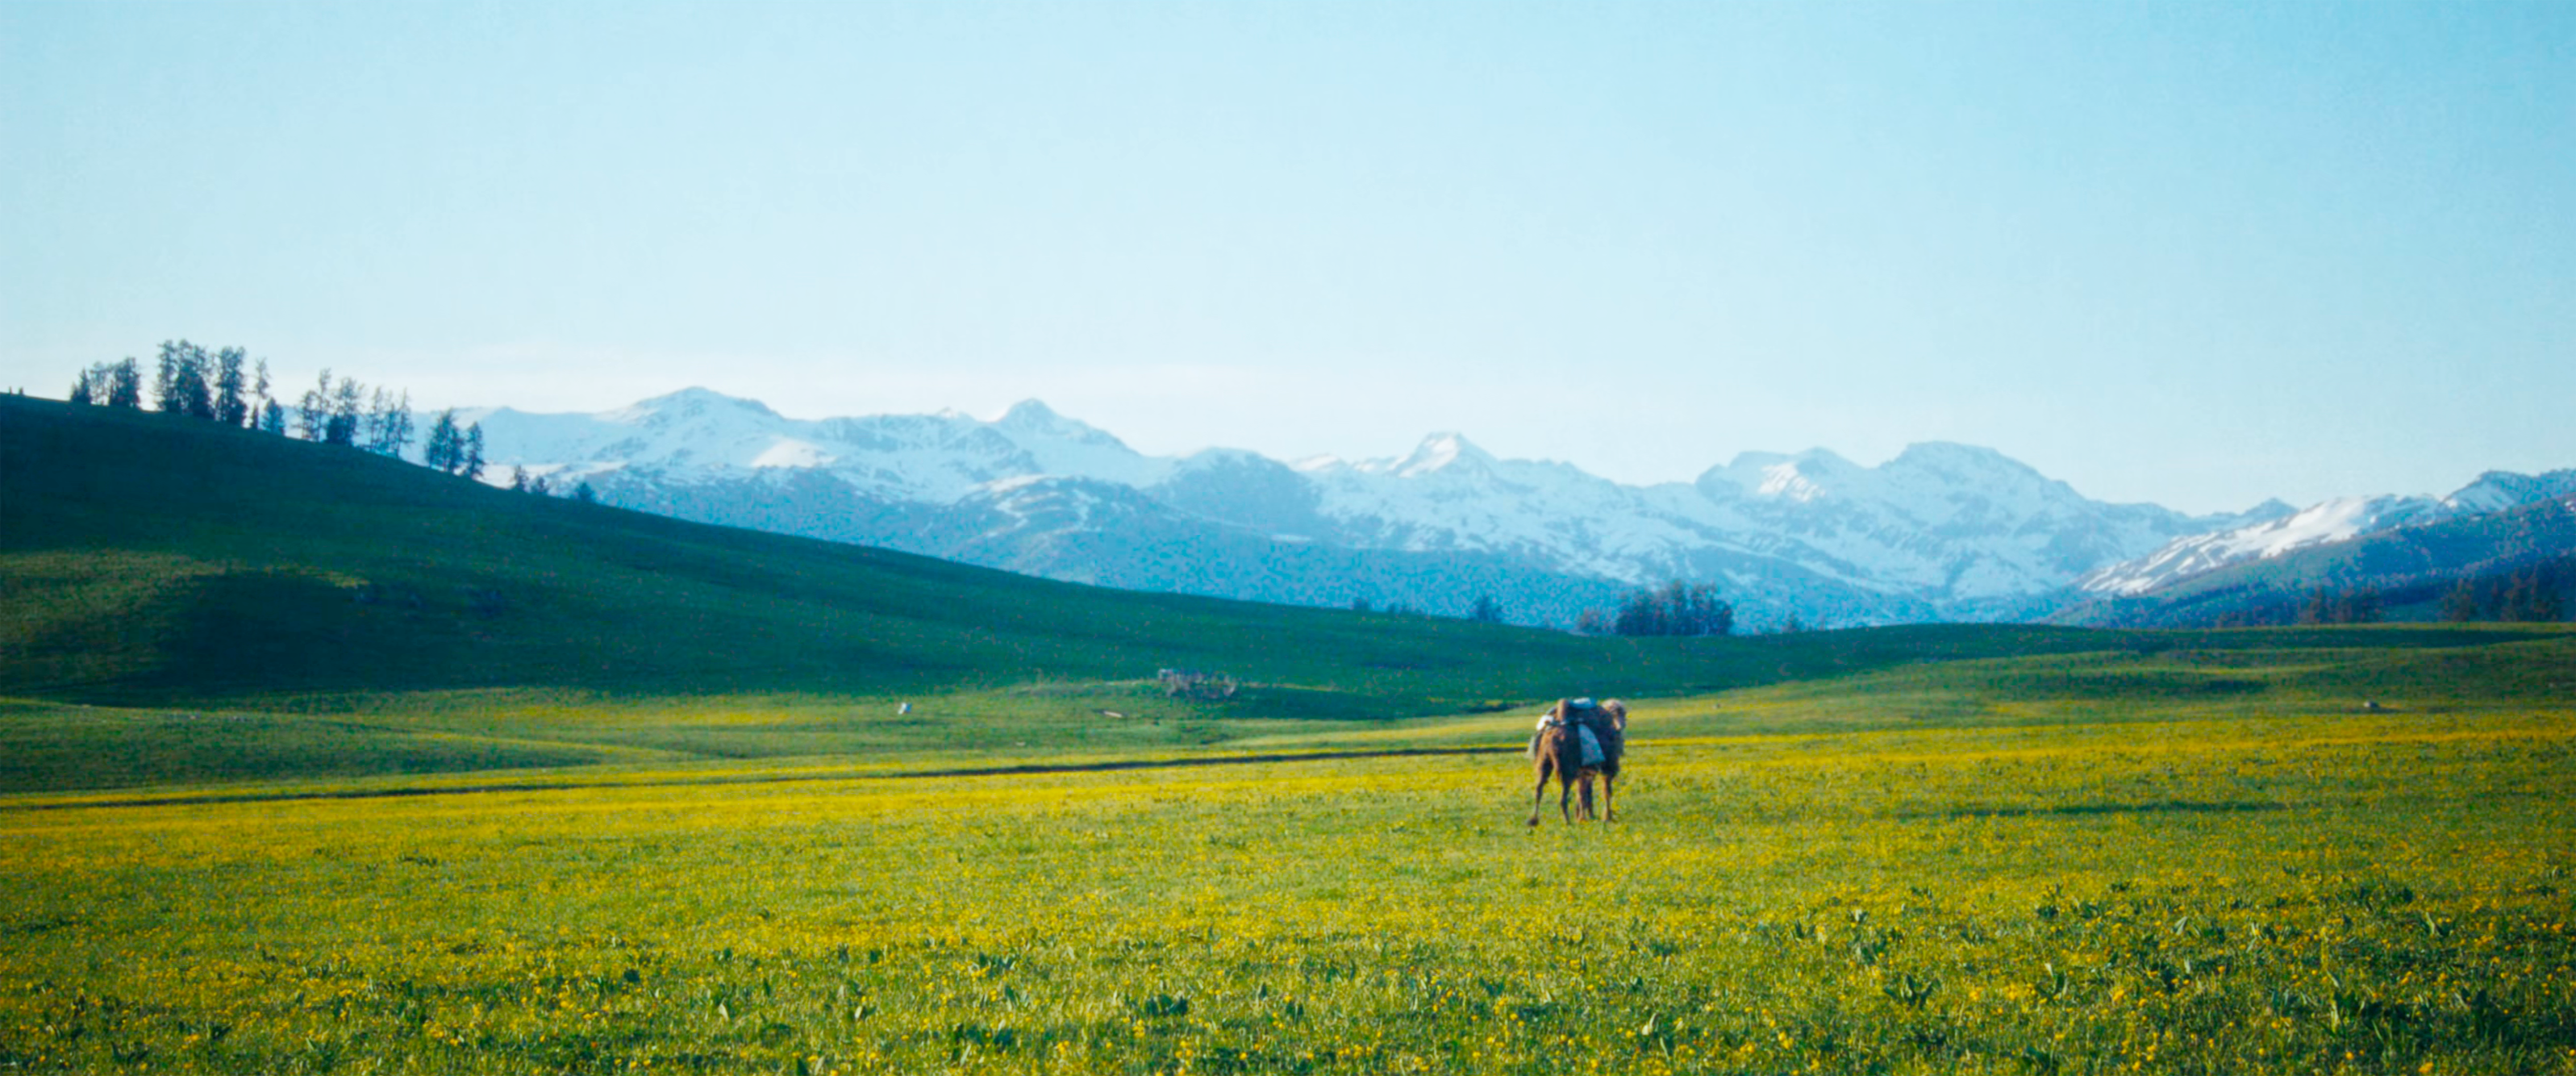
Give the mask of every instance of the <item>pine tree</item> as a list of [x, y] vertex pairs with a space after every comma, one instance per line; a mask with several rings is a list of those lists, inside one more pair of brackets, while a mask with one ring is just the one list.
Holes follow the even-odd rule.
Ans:
[[90, 388], [89, 403], [98, 406], [116, 406], [115, 400], [116, 390], [124, 368], [131, 360], [119, 363], [95, 363], [85, 372]]
[[466, 478], [479, 481], [485, 469], [484, 436], [478, 421], [469, 425], [463, 437], [463, 454], [460, 473]]
[[165, 413], [173, 413], [181, 409], [178, 387], [178, 348], [175, 341], [164, 341], [157, 356], [153, 392], [154, 410]]
[[509, 488], [513, 491], [524, 492], [529, 491], [530, 485], [528, 477], [523, 466], [513, 464]]
[[75, 405], [87, 406], [93, 404], [93, 370], [83, 370], [67, 395], [66, 401]]
[[438, 412], [431, 426], [424, 445], [423, 465], [450, 475], [461, 469], [463, 455], [461, 438], [454, 421], [453, 408]]
[[1630, 593], [1624, 600], [1613, 622], [1614, 633], [1625, 636], [1660, 636], [1674, 634], [1667, 626], [1662, 605], [1654, 591], [1643, 590]]
[[390, 398], [384, 388], [378, 387], [372, 390], [371, 395], [362, 410], [356, 444], [368, 451], [374, 452], [379, 450], [391, 406]]
[[112, 368], [107, 389], [106, 406], [139, 410], [142, 405], [142, 383], [138, 360], [128, 356]]
[[2297, 623], [2305, 625], [2356, 624], [2378, 622], [2381, 618], [2381, 596], [2377, 590], [2365, 587], [2335, 591], [2319, 586], [2308, 593], [2299, 609]]
[[1494, 624], [1503, 623], [1502, 609], [1490, 593], [1478, 596], [1471, 605], [1468, 614], [1468, 619], [1475, 622]]
[[2560, 602], [2552, 581], [2538, 568], [2514, 573], [2507, 581], [2500, 604], [2499, 619], [2520, 622], [2543, 622], [2561, 619]]
[[212, 416], [216, 422], [236, 427], [245, 425], [250, 416], [250, 403], [245, 396], [245, 353], [239, 346], [220, 349], [216, 356]]
[[271, 395], [272, 383], [267, 361], [263, 358], [256, 361], [254, 380], [249, 402], [252, 408], [252, 424], [258, 428], [267, 429], [271, 421], [268, 416], [275, 408], [275, 402]]
[[161, 346], [156, 384], [156, 407], [162, 412], [212, 420], [215, 416], [210, 371], [210, 362], [203, 348], [184, 340], [166, 342]]
[[1730, 604], [1717, 599], [1714, 585], [1706, 583], [1693, 584], [1675, 580], [1658, 590], [1640, 590], [1626, 595], [1610, 628], [1623, 636], [1694, 636], [1731, 634], [1734, 613]]
[[297, 418], [298, 437], [308, 441], [322, 441], [327, 431], [332, 388], [331, 371], [326, 367], [321, 372], [316, 386], [306, 391], [300, 399]]
[[331, 393], [329, 414], [324, 427], [324, 441], [329, 444], [351, 447], [358, 446], [361, 427], [365, 416], [363, 386], [349, 378], [343, 376]]
[[216, 416], [214, 393], [215, 374], [213, 360], [203, 347], [183, 341], [184, 353], [182, 366], [184, 403], [189, 417], [212, 421]]
[[595, 491], [586, 480], [577, 483], [571, 493], [572, 498], [582, 503], [589, 504], [595, 504], [597, 499]]
[[2450, 622], [2459, 623], [2475, 620], [2480, 609], [2476, 589], [2469, 580], [2462, 579], [2443, 597], [2440, 608], [2443, 619]]
[[365, 423], [368, 435], [365, 446], [369, 451], [398, 459], [414, 438], [414, 425], [406, 391], [397, 396], [379, 387], [374, 393], [373, 402]]

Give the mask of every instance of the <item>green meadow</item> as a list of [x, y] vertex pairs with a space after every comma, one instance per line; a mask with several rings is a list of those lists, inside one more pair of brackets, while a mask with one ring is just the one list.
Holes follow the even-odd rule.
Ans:
[[[2148, 632], [1940, 625], [1736, 639], [1604, 640], [1488, 625], [1112, 592], [483, 489], [378, 458], [135, 415], [0, 398], [0, 1070], [73, 1072], [899, 1072], [2576, 1073], [2576, 632], [2542, 625]], [[1617, 822], [1526, 825], [1532, 790], [1520, 746], [1539, 707], [1571, 692], [1626, 696], [1635, 709]], [[1170, 666], [1228, 672], [1246, 685], [1230, 699], [1170, 696], [1155, 675]]]

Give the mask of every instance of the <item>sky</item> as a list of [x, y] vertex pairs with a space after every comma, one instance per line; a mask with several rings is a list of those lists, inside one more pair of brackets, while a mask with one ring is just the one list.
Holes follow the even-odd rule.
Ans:
[[81, 368], [179, 339], [246, 347], [298, 391], [322, 369], [409, 391], [415, 404], [598, 412], [692, 385], [759, 399], [794, 417], [956, 409], [988, 417], [1031, 397], [1159, 455], [1226, 445], [1286, 458], [1399, 456], [1430, 431], [1457, 431], [1500, 456], [1558, 459], [1627, 483], [1686, 480], [1742, 451], [1826, 448], [1868, 465], [1930, 439], [1992, 446], [2093, 497], [2207, 512], [2363, 493], [2446, 493], [2483, 471], [2576, 468], [2576, 6], [2548, 3], [717, 3], [12, 3], [0, 4], [0, 386], [60, 398]]

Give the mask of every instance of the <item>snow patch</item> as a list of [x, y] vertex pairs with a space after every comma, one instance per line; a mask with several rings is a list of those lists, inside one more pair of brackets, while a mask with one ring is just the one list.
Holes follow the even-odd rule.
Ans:
[[748, 465], [755, 469], [771, 469], [778, 468], [807, 469], [827, 466], [833, 459], [832, 454], [811, 443], [797, 440], [781, 439], [751, 459]]
[[2428, 497], [2381, 496], [2335, 498], [2280, 518], [2215, 533], [2182, 537], [2140, 559], [2104, 567], [2079, 578], [2075, 586], [2085, 592], [2125, 596], [2142, 594], [2180, 580], [2245, 561], [2274, 558], [2306, 548], [2343, 541], [2413, 523], [2430, 522], [2452, 513]]

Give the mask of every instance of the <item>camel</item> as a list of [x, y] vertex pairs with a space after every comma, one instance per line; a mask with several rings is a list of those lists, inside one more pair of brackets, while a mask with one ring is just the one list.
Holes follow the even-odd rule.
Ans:
[[[1537, 826], [1545, 786], [1552, 774], [1560, 783], [1560, 813], [1569, 824], [1574, 820], [1570, 803], [1575, 785], [1580, 782], [1582, 817], [1593, 819], [1592, 782], [1597, 773], [1603, 785], [1603, 820], [1615, 821], [1615, 783], [1623, 751], [1626, 710], [1620, 700], [1605, 700], [1595, 706], [1583, 699], [1560, 699], [1540, 722], [1529, 748], [1535, 775], [1532, 811], [1527, 824]], [[1597, 765], [1583, 765], [1578, 727], [1590, 728], [1600, 747], [1602, 757]]]

